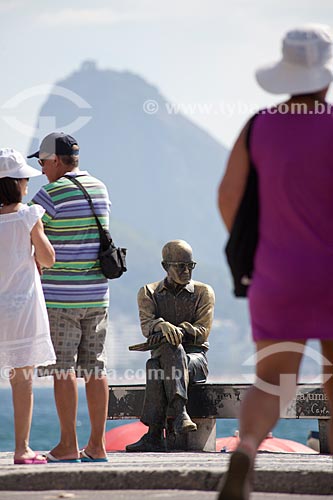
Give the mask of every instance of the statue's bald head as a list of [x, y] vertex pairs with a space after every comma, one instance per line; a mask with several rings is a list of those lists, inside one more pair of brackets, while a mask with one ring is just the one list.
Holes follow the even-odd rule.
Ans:
[[190, 245], [186, 241], [182, 240], [174, 240], [165, 244], [162, 250], [162, 258], [163, 262], [167, 263], [174, 262], [192, 262], [192, 249]]
[[167, 281], [174, 286], [184, 286], [191, 281], [192, 272], [196, 264], [192, 259], [192, 248], [188, 243], [182, 240], [174, 240], [165, 244], [162, 250], [162, 265], [167, 274]]

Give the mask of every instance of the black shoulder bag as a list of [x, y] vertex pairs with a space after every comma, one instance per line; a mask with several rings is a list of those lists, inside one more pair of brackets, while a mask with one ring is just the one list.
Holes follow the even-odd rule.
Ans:
[[250, 141], [252, 129], [254, 121], [258, 114], [255, 114], [250, 120], [246, 138], [246, 146], [250, 160], [250, 169], [244, 194], [235, 218], [225, 250], [226, 255], [233, 279], [234, 285], [234, 295], [237, 297], [246, 297], [248, 288], [251, 282], [252, 274], [254, 266], [254, 260], [258, 239], [258, 221], [259, 213], [258, 190], [258, 182], [257, 173], [250, 156]]
[[82, 184], [76, 179], [78, 178], [66, 174], [65, 177], [74, 183], [82, 192], [89, 204], [96, 221], [100, 238], [100, 249], [98, 255], [103, 275], [109, 279], [119, 278], [123, 273], [127, 271], [126, 262], [126, 256], [127, 248], [117, 248], [114, 244], [110, 234], [106, 229], [104, 229], [94, 209], [92, 200], [89, 194]]

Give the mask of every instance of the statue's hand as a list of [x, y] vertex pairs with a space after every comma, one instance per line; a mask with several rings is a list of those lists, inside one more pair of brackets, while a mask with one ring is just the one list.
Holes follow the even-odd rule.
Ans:
[[159, 333], [154, 333], [150, 335], [147, 339], [148, 344], [151, 346], [156, 344], [160, 342], [163, 337], [164, 336], [160, 333], [162, 332], [157, 332]]
[[163, 335], [169, 343], [175, 346], [177, 346], [181, 343], [183, 338], [183, 334], [180, 328], [178, 328], [170, 323], [168, 322], [162, 322], [157, 326], [159, 326], [161, 330]]

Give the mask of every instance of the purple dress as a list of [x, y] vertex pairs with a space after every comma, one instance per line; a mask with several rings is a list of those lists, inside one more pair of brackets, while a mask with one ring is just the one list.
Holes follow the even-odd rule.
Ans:
[[259, 227], [259, 241], [255, 259], [255, 270], [248, 296], [254, 340], [270, 340], [333, 339], [333, 114], [328, 107], [325, 114], [262, 114], [254, 122], [250, 146], [252, 159], [258, 171], [260, 212]]

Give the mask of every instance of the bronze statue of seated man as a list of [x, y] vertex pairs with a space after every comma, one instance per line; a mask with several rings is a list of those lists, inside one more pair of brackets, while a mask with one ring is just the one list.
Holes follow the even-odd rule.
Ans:
[[164, 280], [146, 285], [138, 291], [138, 305], [142, 332], [151, 350], [151, 356], [146, 365], [146, 392], [141, 420], [150, 429], [138, 442], [126, 446], [127, 452], [150, 452], [165, 451], [164, 429], [167, 417], [170, 411], [174, 417], [173, 430], [176, 434], [197, 430], [197, 426], [191, 419], [186, 410], [188, 385], [207, 381], [208, 369], [206, 353], [209, 347], [208, 338], [212, 326], [215, 298], [213, 289], [208, 285], [192, 280], [192, 272], [196, 264], [192, 257], [192, 249], [189, 244], [181, 240], [175, 240], [167, 243], [162, 250], [162, 265], [167, 274]]

